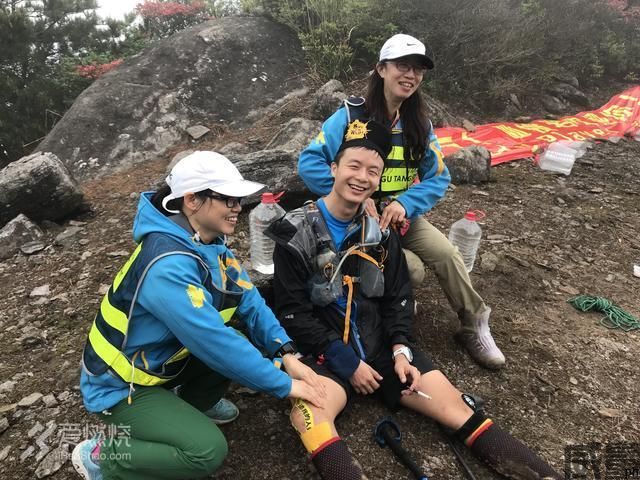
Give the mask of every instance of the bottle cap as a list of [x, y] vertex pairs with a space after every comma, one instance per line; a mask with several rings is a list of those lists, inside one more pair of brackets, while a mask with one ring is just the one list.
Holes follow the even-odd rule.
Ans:
[[486, 213], [480, 210], [473, 210], [471, 211], [467, 211], [464, 218], [471, 221], [477, 221], [482, 219], [486, 217]]
[[272, 193], [270, 192], [266, 192], [262, 194], [261, 198], [261, 202], [267, 204], [273, 204], [278, 203], [280, 199], [284, 193], [284, 191], [277, 194]]

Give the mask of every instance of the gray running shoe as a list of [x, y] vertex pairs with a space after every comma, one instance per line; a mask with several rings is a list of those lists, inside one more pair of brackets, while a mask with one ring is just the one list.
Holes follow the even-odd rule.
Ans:
[[214, 406], [204, 412], [205, 415], [212, 419], [214, 423], [221, 425], [229, 423], [236, 419], [239, 415], [239, 409], [231, 401], [221, 398]]

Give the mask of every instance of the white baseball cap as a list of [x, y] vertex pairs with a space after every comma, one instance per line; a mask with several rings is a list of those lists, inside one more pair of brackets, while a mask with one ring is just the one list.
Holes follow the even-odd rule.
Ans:
[[406, 34], [396, 34], [388, 39], [381, 48], [379, 60], [381, 62], [389, 60], [392, 60], [412, 55], [421, 56], [427, 69], [433, 69], [434, 65], [433, 61], [430, 57], [426, 55], [426, 48], [424, 44], [414, 37]]
[[174, 213], [180, 213], [167, 208], [167, 203], [172, 200], [183, 197], [188, 192], [195, 193], [209, 189], [222, 195], [233, 197], [244, 197], [256, 193], [266, 186], [256, 182], [245, 180], [232, 162], [224, 156], [218, 153], [210, 151], [197, 151], [179, 160], [165, 179], [171, 190], [170, 194], [163, 199], [162, 204], [167, 211]]

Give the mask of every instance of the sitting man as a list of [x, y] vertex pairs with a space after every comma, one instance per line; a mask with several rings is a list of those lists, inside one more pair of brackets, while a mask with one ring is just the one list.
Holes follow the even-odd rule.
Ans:
[[408, 270], [398, 236], [394, 231], [381, 231], [376, 220], [364, 213], [363, 203], [377, 188], [391, 144], [391, 133], [377, 122], [356, 120], [349, 124], [342, 144], [331, 167], [335, 182], [329, 195], [290, 212], [269, 228], [268, 235], [276, 241], [274, 286], [276, 314], [303, 354], [307, 355], [304, 361], [320, 375], [327, 389], [327, 401], [322, 409], [302, 400], [295, 401], [291, 419], [322, 478], [326, 480], [359, 480], [366, 477], [337, 432], [334, 421], [355, 393], [362, 395], [375, 394], [390, 408], [408, 407], [452, 429], [474, 454], [506, 477], [520, 479], [561, 479], [560, 475], [525, 445], [500, 428], [479, 409], [475, 408], [473, 398], [458, 391], [424, 354], [415, 348], [410, 331], [413, 311], [413, 303]]

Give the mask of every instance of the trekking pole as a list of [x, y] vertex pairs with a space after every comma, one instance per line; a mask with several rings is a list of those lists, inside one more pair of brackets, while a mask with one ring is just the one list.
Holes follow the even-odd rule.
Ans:
[[446, 439], [449, 447], [464, 471], [468, 480], [477, 480], [477, 479], [468, 465], [464, 459], [453, 438], [447, 432], [445, 428], [440, 424], [438, 424], [441, 432]]
[[382, 417], [377, 423], [374, 432], [374, 438], [381, 448], [388, 446], [401, 463], [408, 468], [417, 480], [428, 480], [428, 478], [414, 461], [408, 451], [401, 447], [401, 432], [397, 423], [390, 417]]

